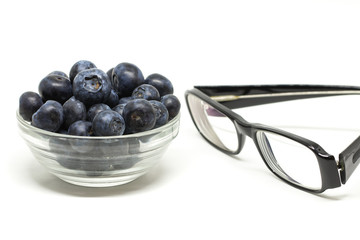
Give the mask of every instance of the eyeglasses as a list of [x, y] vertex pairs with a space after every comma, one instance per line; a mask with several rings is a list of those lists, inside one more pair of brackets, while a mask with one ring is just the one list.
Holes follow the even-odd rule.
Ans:
[[252, 138], [259, 152], [267, 167], [278, 177], [294, 187], [311, 192], [319, 193], [331, 188], [335, 188], [345, 184], [359, 163], [360, 155], [360, 137], [348, 146], [339, 156], [337, 161], [333, 155], [328, 154], [321, 146], [314, 142], [305, 138], [277, 128], [255, 123], [250, 123], [230, 109], [233, 109], [292, 100], [330, 96], [351, 95], [360, 94], [360, 87], [344, 86], [298, 85], [261, 85], [257, 86], [196, 86], [191, 90], [186, 91], [185, 96], [186, 102], [193, 121], [201, 135], [214, 147], [228, 154], [239, 154], [244, 145], [246, 136]]

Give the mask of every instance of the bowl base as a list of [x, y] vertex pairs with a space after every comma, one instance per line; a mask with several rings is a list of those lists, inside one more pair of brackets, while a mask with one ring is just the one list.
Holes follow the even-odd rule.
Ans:
[[144, 173], [140, 173], [126, 177], [122, 176], [122, 177], [115, 178], [113, 177], [109, 178], [103, 177], [89, 177], [85, 178], [65, 176], [63, 175], [53, 174], [62, 180], [68, 183], [79, 186], [88, 187], [100, 188], [107, 187], [111, 187], [123, 185], [131, 182], [135, 180], [145, 174], [145, 171]]

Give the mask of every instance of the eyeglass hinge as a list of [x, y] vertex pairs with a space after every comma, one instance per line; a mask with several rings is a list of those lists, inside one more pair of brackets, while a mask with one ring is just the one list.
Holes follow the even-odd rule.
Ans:
[[343, 171], [345, 168], [343, 161], [339, 161], [341, 160], [337, 161], [337, 166], [340, 171]]
[[340, 174], [342, 183], [345, 184], [346, 182], [359, 164], [360, 162], [360, 138], [359, 136], [356, 140], [339, 155], [339, 161], [338, 166], [340, 170]]

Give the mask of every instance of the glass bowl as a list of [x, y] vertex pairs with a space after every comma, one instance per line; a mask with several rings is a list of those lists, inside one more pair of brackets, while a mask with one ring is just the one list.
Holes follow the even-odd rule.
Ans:
[[33, 126], [28, 122], [23, 119], [17, 110], [17, 117], [20, 134], [37, 160], [51, 173], [63, 180], [76, 185], [91, 187], [107, 187], [125, 184], [134, 180], [146, 173], [160, 160], [170, 143], [178, 134], [180, 122], [180, 113], [165, 125], [155, 129], [140, 133], [119, 136], [103, 137], [83, 137], [60, 134], [42, 130]]

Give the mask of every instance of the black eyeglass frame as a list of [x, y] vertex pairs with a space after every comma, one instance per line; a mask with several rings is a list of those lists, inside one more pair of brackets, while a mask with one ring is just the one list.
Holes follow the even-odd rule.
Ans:
[[[292, 133], [273, 127], [261, 124], [251, 123], [247, 121], [231, 109], [246, 107], [292, 100], [330, 96], [351, 95], [360, 95], [360, 87], [350, 86], [303, 85], [248, 85], [246, 86], [196, 86], [191, 90], [185, 92], [186, 103], [195, 126], [206, 141], [219, 150], [228, 154], [239, 154], [243, 147], [245, 142], [246, 136], [252, 138], [263, 160], [268, 168], [278, 177], [294, 187], [307, 191], [317, 193], [323, 192], [327, 189], [339, 187], [347, 181], [360, 162], [360, 136], [340, 154], [338, 162], [336, 161], [334, 156], [328, 153], [318, 144], [310, 140]], [[270, 167], [260, 148], [256, 135], [260, 131], [274, 133], [293, 140], [301, 144], [306, 147], [314, 153], [318, 161], [322, 183], [321, 189], [312, 189], [296, 184], [280, 175]], [[190, 109], [188, 96], [192, 94], [202, 100], [218, 111], [228, 117], [234, 124], [237, 132], [238, 142], [238, 146], [236, 150], [232, 151], [224, 149], [210, 141], [201, 131], [197, 125], [193, 115]]]

